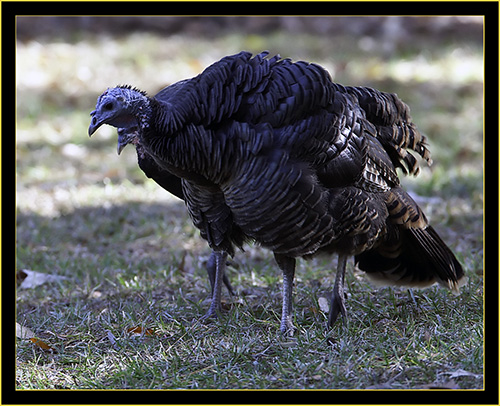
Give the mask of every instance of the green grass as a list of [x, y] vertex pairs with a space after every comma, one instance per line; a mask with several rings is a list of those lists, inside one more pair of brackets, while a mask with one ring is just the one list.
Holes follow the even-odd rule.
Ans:
[[[326, 297], [333, 283], [333, 276], [324, 266], [304, 272], [313, 274], [317, 279], [300, 277], [295, 292], [297, 335], [292, 338], [282, 338], [278, 331], [280, 300], [278, 277], [259, 277], [260, 284], [252, 284], [252, 274], [277, 273], [269, 264], [260, 269], [232, 271], [230, 277], [243, 292], [219, 320], [199, 321], [208, 306], [204, 269], [196, 268], [193, 273], [179, 269], [178, 264], [168, 269], [159, 265], [154, 271], [140, 260], [125, 269], [108, 270], [106, 266], [98, 276], [91, 271], [97, 261], [86, 261], [87, 273], [75, 287], [75, 278], [58, 286], [47, 286], [34, 292], [21, 292], [22, 309], [31, 308], [30, 312], [19, 314], [18, 321], [35, 329], [41, 338], [58, 350], [57, 354], [42, 353], [29, 342], [20, 341], [18, 345], [18, 380], [24, 388], [375, 388], [416, 388], [450, 381], [448, 375], [460, 369], [482, 374], [481, 281], [475, 277], [458, 299], [437, 288], [413, 292], [413, 297], [406, 290], [387, 288], [376, 290], [352, 275], [348, 278], [348, 303], [349, 319], [347, 328], [340, 324], [330, 331], [326, 330], [326, 315], [319, 309], [318, 297]], [[155, 336], [133, 337], [127, 330], [137, 326], [154, 329]], [[481, 387], [481, 379], [462, 376], [459, 381], [460, 387]], [[121, 265], [119, 260], [105, 257], [101, 262]], [[108, 333], [116, 337], [116, 344], [109, 340]]]
[[[280, 33], [266, 37], [233, 35], [191, 42], [188, 37], [161, 38], [150, 34], [136, 34], [118, 39], [76, 33], [72, 45], [46, 39], [18, 45], [17, 199], [17, 268], [63, 276], [67, 279], [17, 291], [16, 320], [58, 351], [45, 352], [26, 339], [17, 339], [17, 384], [19, 389], [130, 388], [317, 388], [427, 388], [431, 387], [482, 388], [483, 361], [482, 76], [474, 67], [482, 65], [482, 50], [471, 43], [439, 43], [417, 38], [411, 48], [384, 60], [374, 52], [361, 52], [349, 37], [333, 41], [308, 35], [293, 37]], [[191, 224], [183, 204], [146, 179], [138, 167], [132, 147], [117, 158], [115, 129], [103, 128], [89, 141], [86, 132], [96, 97], [107, 87], [126, 82], [152, 92], [175, 80], [195, 75], [218, 57], [243, 49], [257, 51], [263, 48], [291, 57], [313, 60], [327, 66], [339, 82], [372, 86], [398, 93], [411, 107], [415, 121], [429, 137], [435, 165], [415, 179], [404, 179], [405, 187], [414, 193], [433, 224], [464, 265], [469, 281], [458, 298], [437, 287], [421, 290], [373, 287], [349, 262], [347, 279], [348, 326], [339, 323], [331, 330], [326, 329], [327, 316], [319, 306], [320, 298], [329, 298], [335, 276], [336, 258], [324, 257], [298, 263], [294, 292], [296, 335], [290, 339], [280, 336], [281, 276], [268, 251], [252, 246], [236, 255], [228, 274], [239, 295], [231, 300], [225, 292], [225, 312], [218, 320], [200, 321], [209, 306], [209, 286], [203, 266], [210, 252]], [[153, 330], [153, 335], [134, 336], [127, 331], [138, 326]]]

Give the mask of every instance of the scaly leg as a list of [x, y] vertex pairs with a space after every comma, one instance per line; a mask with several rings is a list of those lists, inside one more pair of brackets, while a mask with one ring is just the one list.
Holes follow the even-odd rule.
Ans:
[[215, 317], [220, 313], [221, 309], [221, 294], [223, 275], [225, 274], [225, 270], [227, 257], [227, 252], [223, 251], [214, 251], [215, 259], [215, 276], [212, 295], [212, 301], [209, 309], [204, 318]]
[[339, 254], [337, 271], [336, 278], [332, 295], [331, 303], [330, 307], [328, 323], [329, 327], [332, 327], [340, 312], [344, 320], [345, 325], [347, 321], [347, 314], [345, 305], [344, 288], [344, 282], [346, 263], [347, 259], [347, 255], [343, 255]]
[[275, 258], [279, 266], [283, 273], [283, 288], [282, 311], [282, 316], [280, 326], [281, 334], [286, 334], [293, 335], [295, 328], [293, 324], [293, 315], [292, 308], [293, 310], [292, 295], [293, 284], [295, 269], [295, 264], [296, 262], [294, 258], [289, 257], [277, 254], [275, 254]]
[[[212, 295], [214, 290], [216, 270], [216, 256], [215, 251], [213, 251], [207, 263], [206, 267], [209, 280], [211, 287]], [[236, 294], [226, 274], [224, 272], [222, 281], [228, 290], [231, 296], [235, 296]]]

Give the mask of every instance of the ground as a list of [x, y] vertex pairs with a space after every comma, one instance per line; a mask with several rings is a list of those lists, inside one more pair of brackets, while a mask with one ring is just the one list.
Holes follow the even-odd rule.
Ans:
[[[16, 271], [25, 269], [55, 277], [38, 287], [18, 286], [16, 307], [17, 323], [51, 348], [43, 349], [23, 333], [17, 341], [17, 389], [78, 388], [243, 388], [256, 389], [309, 388], [384, 389], [451, 388], [474, 389], [483, 387], [483, 44], [471, 38], [447, 39], [416, 35], [409, 44], [396, 43], [382, 49], [371, 36], [336, 35], [334, 40], [317, 34], [276, 31], [264, 35], [233, 32], [211, 38], [177, 34], [166, 38], [148, 31], [119, 36], [76, 31], [69, 41], [53, 36], [17, 41], [16, 217], [17, 222]], [[327, 330], [324, 300], [329, 297], [335, 276], [336, 258], [324, 257], [298, 263], [294, 292], [296, 335], [290, 339], [279, 335], [281, 276], [269, 252], [253, 245], [234, 257], [227, 273], [238, 293], [233, 299], [224, 291], [224, 314], [217, 320], [199, 320], [208, 308], [210, 288], [203, 268], [210, 251], [190, 222], [183, 203], [147, 180], [136, 164], [135, 151], [130, 147], [117, 157], [115, 128], [103, 128], [89, 140], [86, 129], [98, 95], [108, 87], [126, 83], [154, 93], [167, 84], [195, 75], [216, 59], [243, 49], [255, 52], [267, 49], [287, 57], [318, 62], [329, 70], [335, 81], [348, 85], [366, 85], [397, 94], [410, 105], [414, 121], [429, 138], [434, 164], [415, 179], [403, 178], [403, 185], [417, 200], [438, 232], [456, 254], [470, 279], [458, 297], [438, 287], [421, 290], [371, 286], [350, 261], [346, 277], [348, 322]]]

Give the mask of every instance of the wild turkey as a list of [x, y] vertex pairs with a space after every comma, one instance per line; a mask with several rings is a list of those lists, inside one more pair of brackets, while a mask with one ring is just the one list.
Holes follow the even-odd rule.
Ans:
[[411, 121], [408, 107], [395, 95], [363, 87], [347, 87], [334, 83], [325, 69], [316, 64], [274, 57], [267, 59], [267, 51], [253, 57], [248, 51], [222, 58], [197, 76], [166, 87], [160, 100], [127, 85], [108, 89], [98, 98], [89, 129], [90, 136], [104, 123], [121, 128], [138, 127], [140, 143], [159, 166], [181, 178], [185, 201], [194, 224], [216, 254], [215, 286], [208, 316], [216, 315], [220, 311], [221, 281], [227, 255], [231, 255], [247, 241], [253, 240], [272, 251], [283, 274], [282, 332], [293, 332], [292, 313], [292, 290], [296, 257], [308, 258], [320, 253], [339, 253], [339, 259], [328, 324], [332, 326], [340, 312], [346, 318], [343, 289], [346, 258], [354, 255], [357, 266], [373, 278], [391, 284], [411, 286], [428, 286], [436, 282], [456, 292], [465, 281], [463, 269], [451, 251], [428, 223], [420, 208], [400, 186], [396, 167], [415, 176], [419, 170], [417, 161], [410, 151], [414, 151], [430, 164], [430, 157], [425, 138]]
[[[130, 128], [120, 128], [117, 130], [118, 136], [117, 151], [119, 156], [128, 143], [136, 146], [138, 165], [147, 177], [153, 180], [164, 189], [184, 201], [184, 195], [182, 190], [181, 179], [168, 171], [160, 167], [148, 153], [140, 143], [139, 134], [137, 127]], [[210, 283], [213, 293], [215, 281], [215, 255], [213, 251], [207, 263], [206, 268]], [[222, 277], [225, 285], [231, 295], [236, 294], [225, 273]], [[161, 96], [161, 92], [156, 95], [157, 98]]]

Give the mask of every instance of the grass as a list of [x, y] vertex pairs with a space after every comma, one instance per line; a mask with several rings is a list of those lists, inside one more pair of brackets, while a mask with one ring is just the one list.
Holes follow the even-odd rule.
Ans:
[[[317, 279], [299, 279], [295, 293], [297, 335], [291, 339], [281, 337], [278, 332], [280, 298], [278, 277], [267, 277], [268, 282], [259, 287], [251, 284], [252, 273], [265, 274], [270, 266], [230, 275], [237, 286], [247, 287], [235, 303], [226, 302], [227, 311], [218, 321], [199, 322], [208, 305], [205, 293], [203, 270], [198, 268], [192, 275], [175, 267], [154, 271], [145, 266], [131, 266], [134, 272], [116, 269], [111, 280], [106, 269], [93, 283], [89, 274], [75, 287], [74, 282], [40, 289], [29, 302], [23, 301], [23, 308], [32, 307], [32, 311], [17, 318], [25, 325], [36, 326], [40, 336], [58, 350], [57, 354], [42, 353], [29, 342], [20, 342], [18, 349], [18, 380], [26, 388], [350, 388], [414, 388], [449, 383], [449, 375], [458, 370], [481, 374], [482, 349], [480, 281], [468, 285], [461, 296], [452, 300], [447, 292], [435, 288], [410, 294], [403, 290], [389, 288], [374, 290], [351, 275], [348, 281], [350, 319], [346, 328], [340, 324], [331, 331], [325, 330], [326, 316], [319, 308], [318, 297], [327, 296], [333, 279], [326, 270], [314, 271]], [[135, 336], [126, 330], [138, 326], [153, 329], [154, 336]], [[469, 376], [460, 378], [460, 387], [479, 387], [480, 379]], [[109, 339], [109, 332], [116, 338], [116, 344]]]
[[[481, 48], [471, 43], [441, 43], [417, 37], [412, 47], [386, 60], [371, 52], [359, 53], [357, 44], [345, 37], [333, 42], [307, 35], [291, 38], [286, 34], [244, 36], [235, 34], [202, 41], [180, 36], [166, 40], [151, 34], [133, 34], [123, 38], [99, 37], [77, 32], [73, 44], [48, 39], [18, 44], [17, 197], [17, 267], [68, 278], [17, 292], [16, 320], [58, 351], [47, 353], [25, 338], [17, 341], [17, 389], [174, 389], [212, 389], [365, 388], [386, 389], [453, 388], [472, 389], [483, 388], [483, 276], [482, 103]], [[209, 286], [203, 266], [210, 252], [189, 221], [184, 205], [145, 178], [136, 164], [135, 151], [127, 149], [118, 159], [115, 152], [116, 134], [105, 127], [89, 141], [86, 132], [90, 113], [101, 90], [119, 83], [131, 83], [152, 92], [171, 82], [194, 75], [220, 56], [244, 49], [256, 51], [262, 48], [322, 63], [335, 73], [335, 80], [348, 84], [366, 84], [397, 93], [411, 106], [414, 119], [429, 136], [435, 164], [415, 179], [404, 179], [405, 187], [413, 192], [433, 224], [464, 265], [469, 281], [458, 298], [437, 287], [421, 290], [372, 287], [349, 263], [347, 281], [349, 323], [326, 330], [327, 317], [320, 305], [321, 298], [328, 298], [334, 282], [336, 259], [328, 257], [299, 262], [294, 292], [296, 335], [289, 339], [279, 335], [281, 276], [269, 252], [250, 245], [245, 253], [238, 253], [227, 272], [239, 296], [230, 299], [225, 292], [225, 312], [218, 320], [200, 321], [209, 304]], [[142, 335], [129, 332], [136, 327], [144, 328]]]

